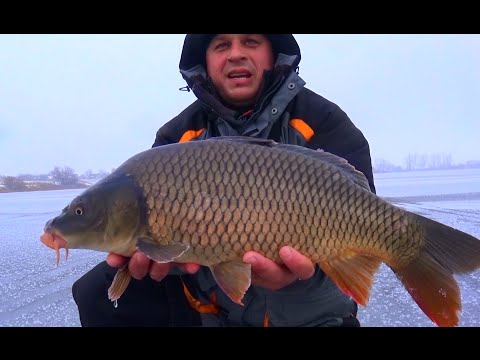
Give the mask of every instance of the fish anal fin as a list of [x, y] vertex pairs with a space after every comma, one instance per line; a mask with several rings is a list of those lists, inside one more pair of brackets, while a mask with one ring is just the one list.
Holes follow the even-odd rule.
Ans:
[[461, 302], [459, 286], [452, 273], [439, 264], [434, 258], [430, 257], [420, 256], [403, 269], [396, 269], [395, 273], [419, 307], [437, 326], [446, 327], [457, 326], [461, 309]]
[[242, 300], [251, 283], [251, 265], [245, 263], [239, 259], [240, 260], [234, 260], [213, 265], [210, 268], [216, 281], [219, 286], [232, 301], [240, 305], [243, 305]]
[[111, 285], [108, 290], [108, 297], [112, 302], [118, 300], [125, 291], [129, 284], [131, 277], [128, 267], [128, 263], [123, 266], [123, 267], [119, 269], [115, 275]]
[[159, 263], [166, 263], [174, 261], [175, 259], [179, 257], [189, 249], [189, 245], [182, 244], [180, 243], [168, 245], [162, 245], [157, 243], [153, 240], [146, 238], [140, 238], [137, 242], [137, 248], [140, 252], [144, 253], [147, 257]]
[[344, 293], [348, 295], [361, 306], [365, 307], [368, 302], [371, 288], [373, 283], [374, 277], [382, 261], [378, 258], [370, 255], [360, 254], [352, 251], [348, 251], [326, 262], [319, 264], [324, 271]]

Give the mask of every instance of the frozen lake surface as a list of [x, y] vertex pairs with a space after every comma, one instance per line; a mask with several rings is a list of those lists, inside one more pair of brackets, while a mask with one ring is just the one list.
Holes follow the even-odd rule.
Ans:
[[[0, 194], [0, 258], [3, 270], [0, 274], [0, 326], [16, 326], [75, 327], [80, 326], [77, 310], [71, 295], [71, 287], [74, 281], [105, 258], [106, 254], [85, 250], [70, 250], [69, 260], [65, 262], [63, 250], [60, 266], [56, 268], [54, 252], [40, 243], [39, 238], [46, 221], [56, 215], [80, 190], [60, 190], [56, 191], [14, 193]], [[374, 174], [378, 194], [403, 207], [464, 231], [480, 239], [480, 169], [464, 169], [466, 170], [425, 171], [398, 173]], [[358, 316], [363, 326], [378, 327], [386, 326], [415, 327], [430, 327], [434, 325], [417, 306], [389, 268], [383, 265], [376, 276], [369, 303], [366, 308], [360, 308]], [[463, 305], [460, 327], [480, 326], [480, 271], [473, 274], [456, 277], [460, 285]]]

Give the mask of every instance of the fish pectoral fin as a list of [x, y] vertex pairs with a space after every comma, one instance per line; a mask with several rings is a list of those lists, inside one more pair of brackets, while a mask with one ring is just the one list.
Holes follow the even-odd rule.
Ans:
[[143, 253], [149, 258], [159, 263], [166, 263], [171, 262], [180, 256], [184, 253], [189, 249], [189, 245], [182, 244], [180, 243], [168, 245], [162, 245], [155, 242], [154, 240], [146, 238], [140, 238], [137, 242], [137, 249]]
[[232, 301], [240, 305], [243, 305], [242, 300], [251, 283], [251, 265], [245, 263], [240, 259], [238, 260], [234, 260], [217, 264], [210, 267], [214, 278], [219, 286]]
[[376, 274], [382, 261], [379, 258], [368, 255], [360, 254], [350, 251], [319, 265], [323, 270], [344, 293], [352, 297], [355, 302], [364, 307], [365, 307], [368, 301], [375, 274]]
[[115, 275], [111, 285], [108, 290], [108, 297], [112, 302], [118, 300], [125, 291], [130, 281], [131, 277], [128, 267], [128, 263], [123, 266], [123, 267], [119, 269]]

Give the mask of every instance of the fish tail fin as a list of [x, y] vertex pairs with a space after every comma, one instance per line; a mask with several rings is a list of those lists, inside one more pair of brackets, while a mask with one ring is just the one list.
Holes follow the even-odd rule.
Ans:
[[415, 301], [425, 314], [435, 323], [439, 326], [457, 326], [461, 309], [461, 303], [460, 290], [457, 282], [453, 275], [463, 273], [472, 272], [480, 267], [480, 240], [468, 234], [432, 220], [418, 215], [417, 220], [425, 233], [425, 243], [418, 257], [402, 269], [393, 269], [397, 276]]

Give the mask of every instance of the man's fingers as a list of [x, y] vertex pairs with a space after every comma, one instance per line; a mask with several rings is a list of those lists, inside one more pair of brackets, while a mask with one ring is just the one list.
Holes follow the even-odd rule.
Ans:
[[143, 254], [137, 251], [132, 256], [128, 266], [129, 268], [130, 273], [132, 277], [138, 280], [144, 278], [148, 271], [150, 266], [150, 262], [151, 260]]
[[161, 281], [169, 272], [173, 264], [169, 263], [157, 263], [153, 261], [152, 261], [149, 272], [152, 279], [156, 281]]
[[140, 252], [135, 252], [131, 258], [126, 257], [116, 254], [110, 252], [107, 256], [106, 261], [109, 266], [119, 268], [126, 264], [128, 262], [129, 271], [133, 278], [139, 280], [143, 279], [148, 272], [153, 280], [160, 281], [168, 274], [173, 266], [179, 266], [185, 273], [194, 274], [200, 269], [200, 265], [195, 263], [187, 263], [183, 264], [173, 263], [157, 263], [151, 260]]
[[315, 271], [314, 265], [311, 260], [292, 248], [287, 246], [280, 248], [280, 255], [285, 265], [298, 279], [305, 280], [309, 278], [314, 275]]
[[249, 251], [243, 256], [243, 261], [251, 265], [252, 272], [256, 273], [262, 277], [271, 277], [277, 275], [278, 269], [278, 265], [269, 259], [253, 251]]
[[269, 289], [278, 289], [292, 282], [296, 279], [296, 275], [292, 274], [287, 267], [280, 265], [265, 257], [253, 251], [245, 254], [243, 258], [243, 262], [251, 264], [252, 276], [252, 284]]
[[183, 271], [184, 271], [190, 274], [194, 274], [195, 273], [199, 270], [200, 266], [199, 264], [193, 263], [184, 263], [182, 267]]
[[110, 252], [107, 256], [106, 261], [108, 265], [115, 268], [119, 268], [126, 264], [128, 262], [129, 258], [117, 254], [111, 253]]

